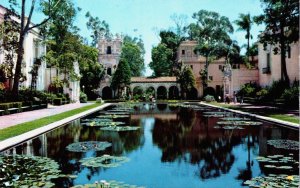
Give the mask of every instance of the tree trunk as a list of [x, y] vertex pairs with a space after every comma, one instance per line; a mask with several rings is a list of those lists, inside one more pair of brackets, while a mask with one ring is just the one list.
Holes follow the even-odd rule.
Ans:
[[283, 22], [279, 23], [281, 24], [280, 41], [280, 45], [281, 59], [281, 80], [285, 82], [289, 86], [290, 81], [289, 78], [287, 71], [286, 64], [286, 46], [284, 32], [284, 24]]
[[25, 36], [23, 32], [21, 30], [20, 34], [20, 38], [18, 43], [17, 54], [17, 59], [15, 71], [14, 78], [13, 88], [12, 91], [14, 95], [18, 96], [19, 88], [19, 81], [21, 74], [22, 63], [24, 50], [23, 44], [24, 42], [24, 38]]

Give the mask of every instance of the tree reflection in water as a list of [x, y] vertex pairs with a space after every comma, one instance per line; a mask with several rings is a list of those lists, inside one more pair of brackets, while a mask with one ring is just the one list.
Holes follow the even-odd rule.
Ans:
[[239, 134], [236, 135], [233, 131], [239, 132], [241, 130], [228, 130], [214, 129], [215, 121], [208, 120], [208, 118], [201, 116], [190, 109], [184, 108], [177, 113], [177, 119], [171, 119], [167, 120], [157, 119], [153, 129], [153, 141], [162, 151], [161, 162], [172, 162], [176, 160], [185, 160], [192, 164], [198, 165], [200, 170], [195, 173], [202, 179], [207, 179], [217, 177], [223, 174], [228, 173], [235, 160], [235, 157], [232, 153], [233, 147], [240, 144], [242, 140]]

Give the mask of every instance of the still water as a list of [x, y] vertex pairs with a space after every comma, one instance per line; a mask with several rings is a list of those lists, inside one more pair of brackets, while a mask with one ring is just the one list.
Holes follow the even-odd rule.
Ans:
[[[256, 160], [256, 156], [265, 156], [278, 154], [285, 155], [293, 154], [294, 159], [299, 160], [299, 151], [283, 149], [279, 149], [267, 144], [267, 140], [278, 139], [299, 140], [299, 131], [290, 129], [266, 123], [258, 126], [246, 126], [242, 129], [221, 129], [216, 126], [221, 117], [206, 117], [203, 110], [158, 104], [154, 106], [147, 104], [137, 104], [131, 112], [129, 118], [120, 118], [114, 120], [124, 122], [128, 125], [141, 128], [137, 130], [120, 132], [99, 130], [99, 127], [82, 126], [83, 119], [95, 118], [104, 112], [98, 112], [84, 118], [76, 120], [71, 123], [23, 143], [2, 153], [6, 155], [15, 154], [31, 155], [48, 157], [58, 162], [61, 171], [65, 174], [77, 175], [76, 179], [60, 179], [54, 180], [56, 187], [69, 187], [91, 183], [102, 180], [114, 180], [128, 184], [152, 188], [188, 188], [243, 187], [243, 182], [254, 177], [269, 174], [269, 170]], [[84, 158], [101, 156], [105, 154], [128, 157], [130, 161], [114, 168], [92, 167], [83, 166], [79, 161]], [[71, 152], [65, 149], [69, 144], [83, 141], [106, 141], [112, 143], [112, 146], [103, 151]], [[298, 174], [299, 168], [294, 168], [287, 173]], [[216, 108], [209, 111], [218, 111]], [[106, 110], [114, 108], [110, 107]]]

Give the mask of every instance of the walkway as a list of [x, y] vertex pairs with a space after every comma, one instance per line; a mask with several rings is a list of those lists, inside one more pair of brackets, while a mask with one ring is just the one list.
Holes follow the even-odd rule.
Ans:
[[79, 108], [85, 106], [93, 104], [91, 103], [71, 103], [73, 104], [69, 104], [58, 106], [56, 106], [48, 105], [48, 108], [37, 110], [30, 111], [26, 112], [18, 113], [8, 115], [0, 116], [0, 129], [3, 129], [12, 126], [22, 123], [23, 123], [50, 116], [54, 115], [68, 111]]

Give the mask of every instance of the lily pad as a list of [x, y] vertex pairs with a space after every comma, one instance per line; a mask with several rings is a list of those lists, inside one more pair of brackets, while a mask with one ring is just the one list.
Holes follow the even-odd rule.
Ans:
[[111, 115], [107, 114], [108, 115], [101, 115], [97, 117], [101, 119], [103, 118], [105, 119], [108, 118], [116, 119], [119, 118], [129, 118], [129, 115], [123, 115], [109, 114]]
[[217, 123], [217, 124], [222, 125], [233, 125], [240, 126], [255, 125], [259, 125], [263, 124], [261, 122], [249, 121], [220, 121], [218, 122]]
[[104, 155], [100, 157], [98, 157], [86, 158], [79, 161], [80, 162], [81, 162], [83, 166], [94, 167], [101, 167], [108, 168], [120, 166], [121, 164], [129, 161], [129, 158], [125, 157], [113, 156], [108, 155]]
[[68, 151], [75, 152], [86, 152], [90, 150], [98, 151], [102, 151], [106, 149], [107, 148], [112, 146], [112, 144], [108, 142], [107, 142], [89, 141], [85, 142], [79, 142], [73, 143], [67, 146], [66, 148]]
[[114, 126], [122, 125], [126, 123], [122, 122], [107, 122], [103, 121], [105, 122], [98, 121], [95, 121], [91, 122], [83, 123], [82, 125], [90, 126], [99, 127]]
[[99, 180], [101, 181], [97, 181], [93, 184], [77, 185], [70, 188], [98, 188], [96, 187], [103, 188], [101, 187], [110, 188], [145, 188], [145, 187], [133, 185], [125, 184], [124, 182], [120, 182], [113, 180], [108, 181], [104, 180]]
[[53, 160], [49, 158], [36, 156], [14, 155], [13, 156], [9, 155], [10, 156], [0, 156], [1, 160], [0, 159], [0, 164], [1, 168], [0, 173], [1, 180], [0, 183], [0, 187], [8, 187], [6, 186], [15, 187], [52, 187], [56, 184], [54, 184], [50, 181], [59, 177], [61, 172], [59, 169], [58, 163]]
[[286, 175], [282, 174], [284, 175], [271, 176], [267, 176], [263, 177], [261, 176], [255, 177], [250, 180], [245, 181], [244, 184], [250, 187], [267, 188], [280, 188], [284, 187], [293, 188], [295, 187], [296, 188], [299, 186], [299, 175]]
[[123, 131], [134, 131], [139, 129], [141, 127], [126, 126], [108, 126], [110, 127], [105, 127], [101, 128], [101, 130], [106, 131], [118, 131], [116, 132]]
[[276, 148], [291, 150], [299, 150], [299, 143], [298, 141], [290, 140], [276, 139], [278, 140], [269, 140], [268, 139], [267, 144], [271, 145]]
[[248, 121], [251, 119], [249, 118], [232, 117], [224, 117], [226, 118], [221, 118], [221, 120], [226, 121]]

